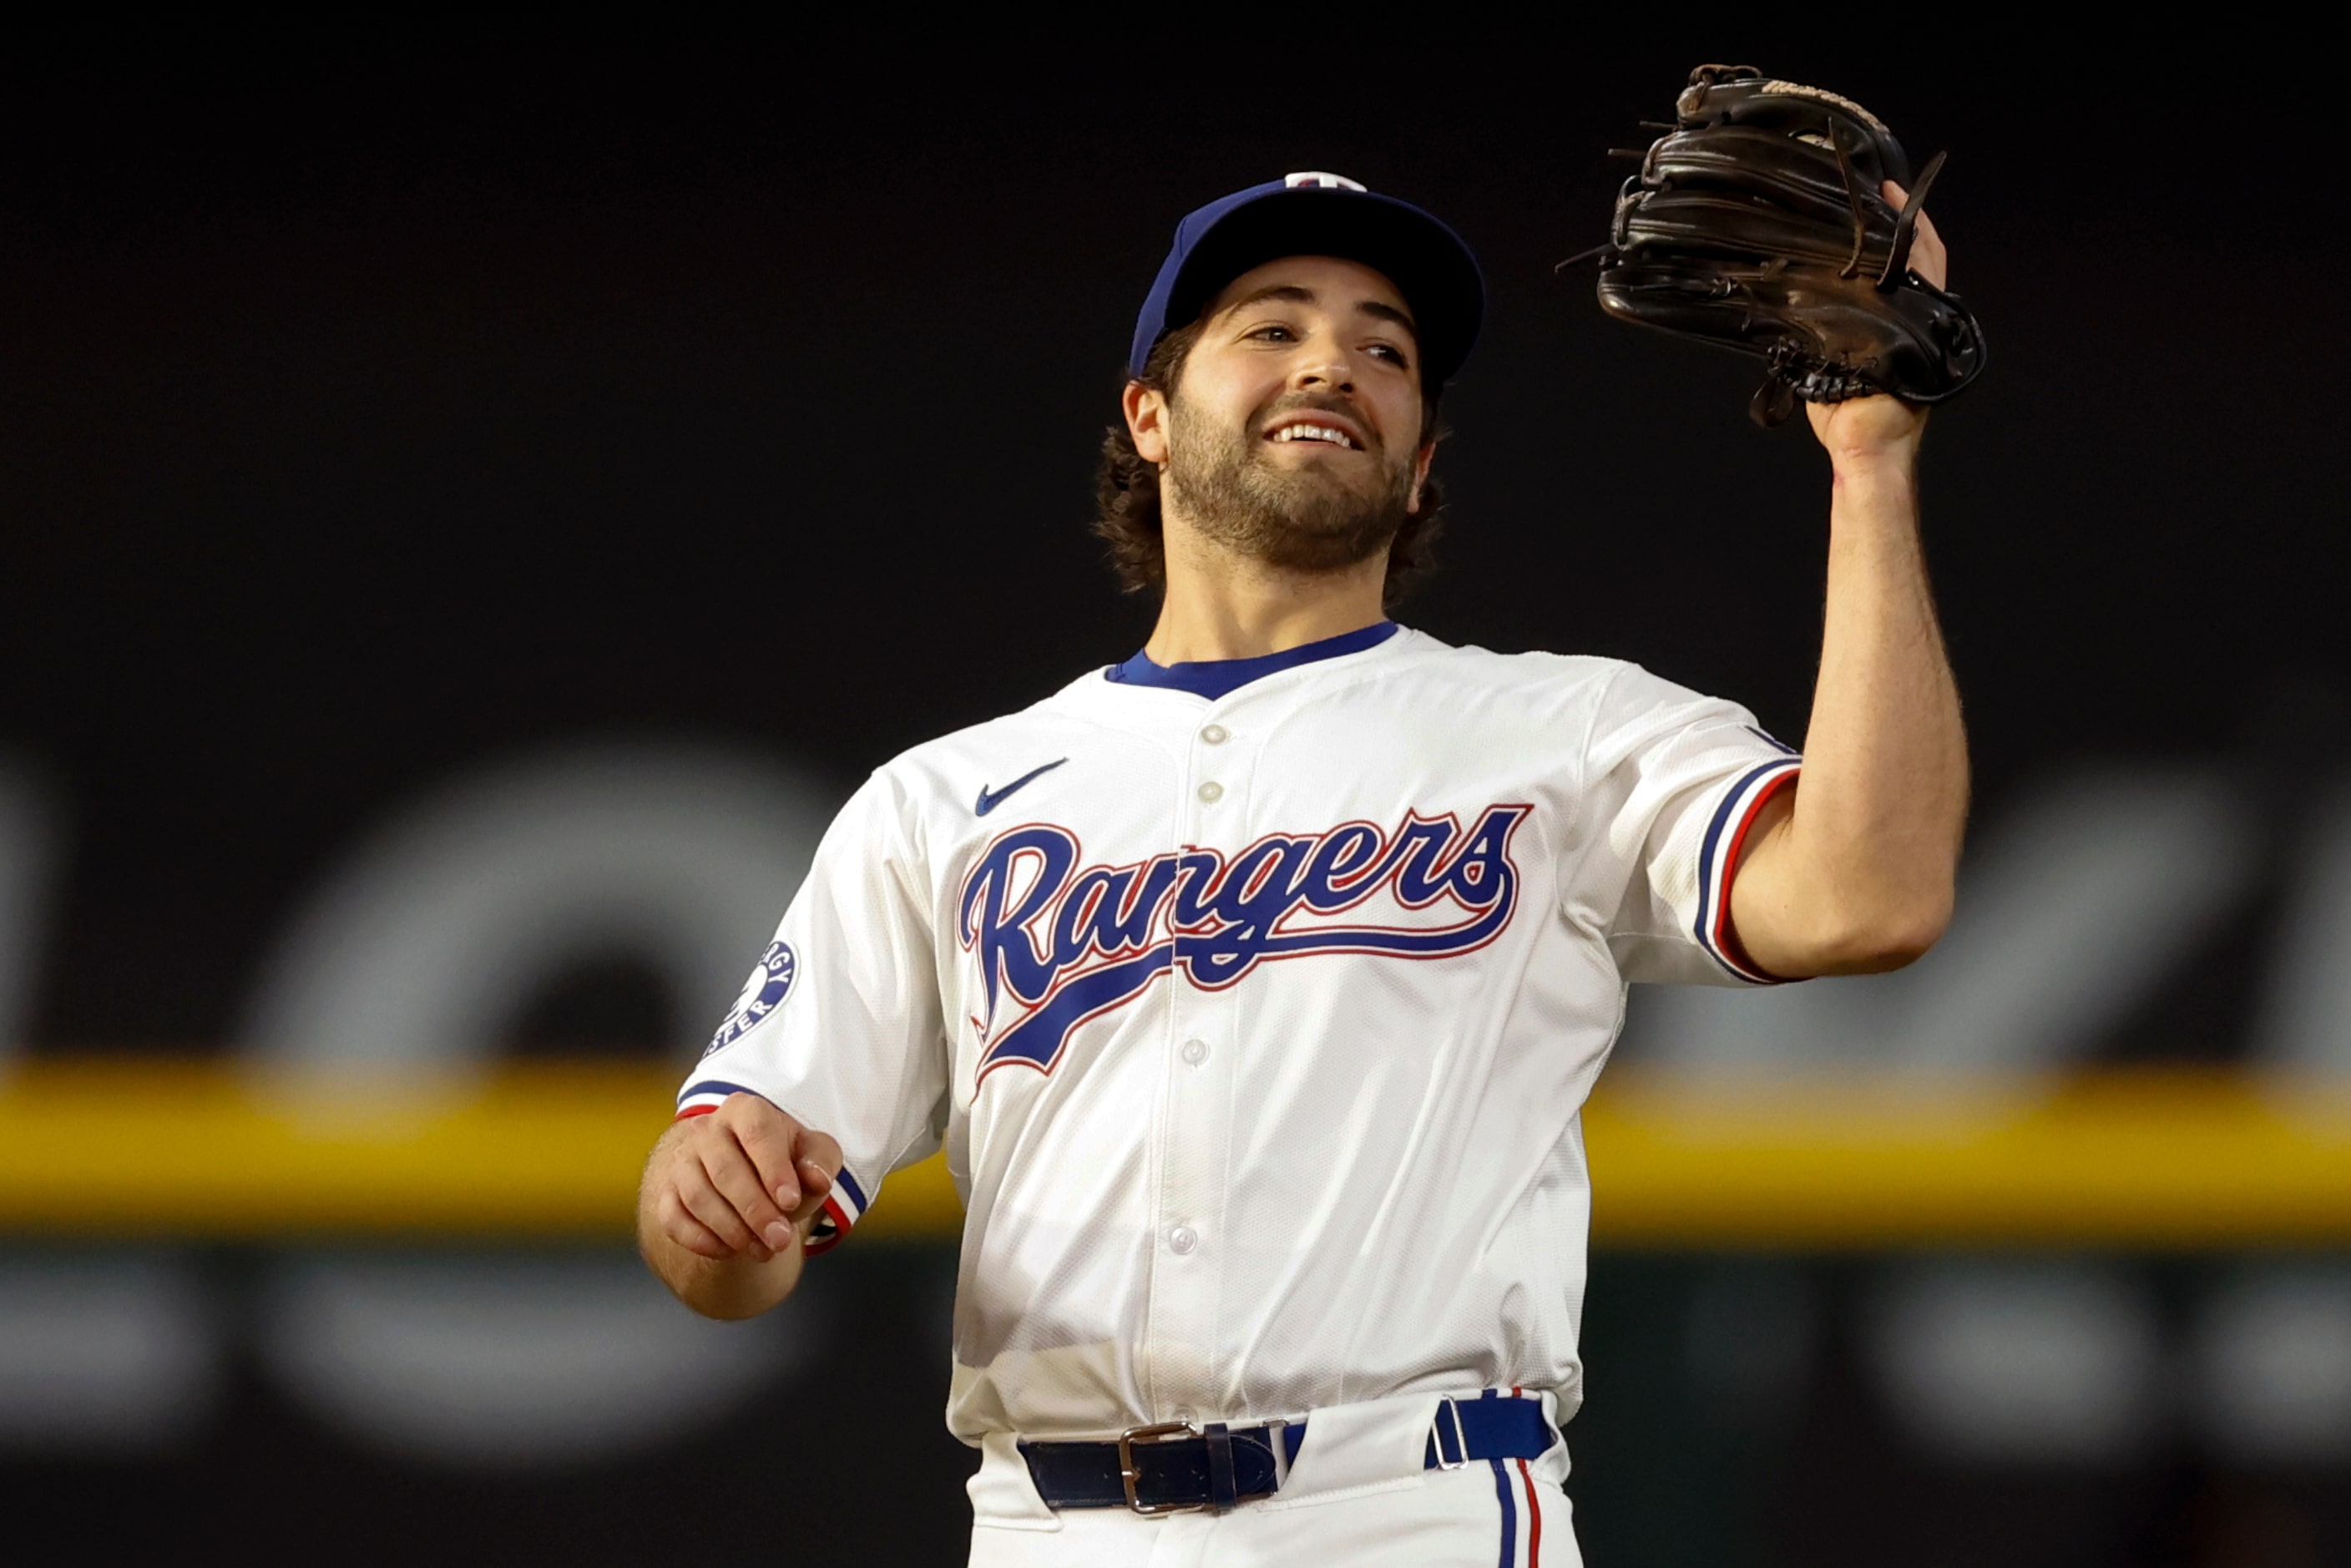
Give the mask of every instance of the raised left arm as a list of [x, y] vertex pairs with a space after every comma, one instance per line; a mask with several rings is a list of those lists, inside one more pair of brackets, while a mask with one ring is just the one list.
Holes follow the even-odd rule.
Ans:
[[[1917, 454], [1927, 413], [1888, 396], [1806, 406], [1814, 431], [1832, 458], [1834, 483], [1823, 652], [1799, 787], [1770, 803], [1752, 829], [1731, 885], [1730, 915], [1738, 943], [1761, 971], [1783, 977], [1892, 970], [1920, 956], [1948, 925], [1969, 791], [1968, 763], [1959, 699], [1932, 602], [1918, 532]], [[1939, 287], [1946, 268], [1941, 244], [1922, 219], [1912, 267]]]

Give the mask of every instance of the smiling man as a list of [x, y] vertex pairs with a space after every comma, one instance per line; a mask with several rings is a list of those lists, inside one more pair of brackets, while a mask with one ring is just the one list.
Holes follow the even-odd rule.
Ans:
[[[1126, 586], [1162, 594], [1148, 644], [1021, 712], [921, 747], [880, 768], [844, 809], [646, 1168], [639, 1222], [646, 1259], [688, 1305], [722, 1318], [764, 1312], [797, 1287], [806, 1256], [842, 1240], [892, 1172], [943, 1146], [966, 1207], [948, 1425], [982, 1454], [971, 1488], [975, 1564], [1573, 1564], [1563, 1424], [1582, 1398], [1577, 1343], [1591, 1198], [1579, 1117], [1637, 980], [1746, 984], [1898, 967], [1928, 947], [1947, 922], [1968, 786], [1959, 713], [1918, 555], [1913, 473], [1924, 414], [1882, 395], [1811, 408], [1832, 465], [1827, 603], [1818, 691], [1802, 758], [1740, 709], [1609, 659], [1455, 648], [1385, 618], [1437, 529], [1437, 403], [1480, 328], [1483, 286], [1466, 246], [1426, 213], [1331, 174], [1301, 174], [1233, 194], [1186, 217], [1138, 319], [1120, 424], [1104, 446], [1100, 527]], [[1924, 225], [1911, 264], [1941, 284], [1942, 249]]]

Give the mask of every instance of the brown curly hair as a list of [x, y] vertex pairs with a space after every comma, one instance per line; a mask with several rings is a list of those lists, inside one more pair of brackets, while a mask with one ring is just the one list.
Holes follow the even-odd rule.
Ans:
[[[1096, 478], [1097, 516], [1092, 530], [1109, 544], [1109, 561], [1124, 592], [1132, 594], [1165, 586], [1164, 527], [1158, 467], [1139, 455], [1123, 420], [1106, 430]], [[1390, 543], [1383, 605], [1391, 612], [1413, 588], [1435, 570], [1434, 544], [1445, 527], [1445, 493], [1433, 471], [1423, 486], [1418, 511], [1408, 516]], [[1195, 322], [1170, 333], [1154, 348], [1139, 382], [1165, 395], [1176, 386], [1188, 354], [1201, 335], [1205, 323]], [[1441, 441], [1447, 434], [1437, 419], [1442, 387], [1423, 388], [1423, 429], [1429, 442]]]

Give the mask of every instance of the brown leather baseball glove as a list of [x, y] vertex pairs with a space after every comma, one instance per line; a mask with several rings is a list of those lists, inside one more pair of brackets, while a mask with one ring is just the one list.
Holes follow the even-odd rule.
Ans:
[[[1798, 400], [1827, 403], [1883, 392], [1928, 405], [1951, 397], [1980, 374], [1987, 358], [1982, 329], [1965, 304], [1907, 268], [1915, 225], [1944, 156], [1938, 154], [1915, 179], [1905, 152], [1883, 123], [1858, 104], [1830, 91], [1769, 78], [1751, 66], [1700, 66], [1677, 102], [1677, 124], [1648, 148], [1617, 199], [1611, 241], [1599, 248], [1598, 301], [1614, 317], [1762, 357], [1770, 365], [1750, 411], [1767, 428], [1787, 419]], [[1881, 190], [1887, 180], [1908, 192], [1898, 209]]]

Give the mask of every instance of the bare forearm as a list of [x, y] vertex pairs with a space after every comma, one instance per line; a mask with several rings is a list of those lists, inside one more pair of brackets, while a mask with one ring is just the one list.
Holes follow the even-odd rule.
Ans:
[[715, 1260], [698, 1256], [673, 1241], [640, 1216], [639, 1248], [649, 1267], [682, 1302], [705, 1317], [732, 1321], [755, 1317], [786, 1300], [798, 1285], [806, 1258], [797, 1247], [763, 1263], [744, 1256]]
[[1774, 822], [1740, 869], [1733, 891], [1734, 920], [1752, 958], [1769, 972], [1788, 976], [1886, 969], [1908, 962], [1938, 938], [1948, 921], [1968, 797], [1968, 764], [1959, 700], [1932, 601], [1918, 531], [1914, 439], [1863, 453], [1832, 451], [1834, 474], [1823, 648], [1801, 785], [1784, 819]]

